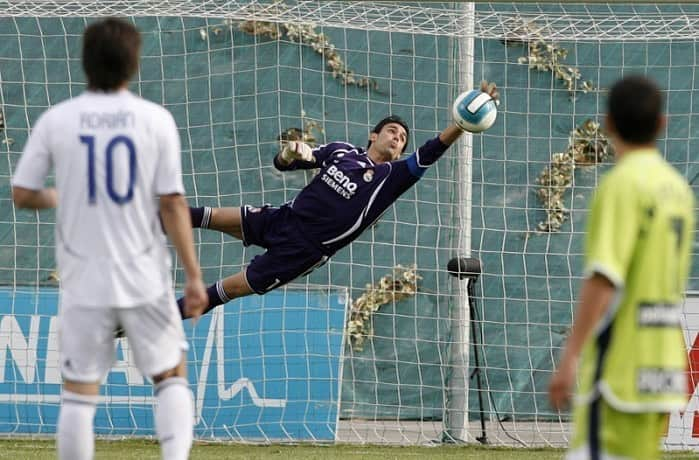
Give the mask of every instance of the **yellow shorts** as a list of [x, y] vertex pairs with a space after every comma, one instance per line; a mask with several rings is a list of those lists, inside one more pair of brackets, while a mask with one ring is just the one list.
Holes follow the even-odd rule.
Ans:
[[660, 458], [660, 440], [667, 427], [669, 414], [654, 412], [631, 413], [618, 411], [609, 405], [601, 397], [589, 404], [577, 406], [574, 411], [574, 435], [566, 459], [571, 460], [593, 459], [606, 460], [620, 460], [625, 459], [652, 460]]

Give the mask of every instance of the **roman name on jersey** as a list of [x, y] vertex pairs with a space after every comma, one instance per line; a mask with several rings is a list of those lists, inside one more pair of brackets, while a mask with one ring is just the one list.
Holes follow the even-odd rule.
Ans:
[[684, 370], [666, 369], [655, 369], [643, 368], [638, 371], [636, 383], [639, 393], [673, 393], [682, 394], [687, 391], [687, 382]]
[[80, 112], [80, 124], [81, 128], [97, 129], [102, 128], [112, 129], [133, 128], [135, 125], [135, 115], [130, 111], [126, 111], [120, 110], [116, 112]]
[[347, 176], [334, 165], [331, 165], [321, 177], [321, 180], [327, 184], [331, 188], [346, 199], [350, 199], [355, 193], [357, 188], [357, 184], [351, 181], [349, 177]]
[[640, 326], [655, 327], [681, 327], [681, 320], [683, 312], [681, 304], [663, 303], [656, 303], [640, 302], [638, 309], [638, 322]]

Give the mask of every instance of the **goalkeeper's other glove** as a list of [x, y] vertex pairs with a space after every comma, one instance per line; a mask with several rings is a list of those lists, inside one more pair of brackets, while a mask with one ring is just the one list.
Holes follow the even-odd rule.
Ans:
[[287, 141], [285, 144], [280, 154], [281, 160], [288, 164], [295, 160], [300, 160], [309, 162], [313, 161], [312, 148], [303, 142], [295, 141]]

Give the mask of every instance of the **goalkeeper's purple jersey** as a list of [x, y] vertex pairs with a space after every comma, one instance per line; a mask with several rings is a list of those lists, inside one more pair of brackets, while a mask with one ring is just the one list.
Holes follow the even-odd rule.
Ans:
[[274, 162], [277, 169], [282, 170], [309, 169], [320, 168], [319, 172], [295, 199], [285, 205], [290, 207], [303, 236], [316, 243], [323, 252], [330, 255], [351, 242], [379, 218], [388, 207], [403, 193], [418, 181], [428, 166], [435, 162], [447, 148], [437, 137], [428, 141], [405, 159], [378, 164], [374, 163], [363, 149], [344, 142], [333, 142], [313, 149], [313, 161], [296, 160], [287, 166], [281, 165], [276, 157]]

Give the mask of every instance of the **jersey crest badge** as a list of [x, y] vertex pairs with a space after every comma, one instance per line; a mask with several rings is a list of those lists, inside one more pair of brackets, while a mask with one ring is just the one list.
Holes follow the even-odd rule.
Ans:
[[374, 171], [370, 169], [371, 170], [367, 170], [363, 175], [363, 180], [368, 183], [372, 181], [374, 176]]

